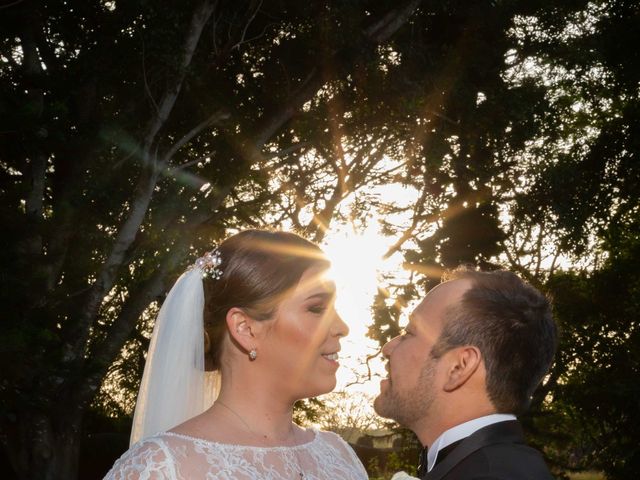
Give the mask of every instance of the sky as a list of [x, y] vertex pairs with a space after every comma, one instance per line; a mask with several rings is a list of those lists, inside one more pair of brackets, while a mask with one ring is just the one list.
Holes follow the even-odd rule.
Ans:
[[[367, 326], [372, 323], [371, 306], [377, 290], [379, 272], [384, 268], [382, 257], [387, 247], [387, 240], [375, 231], [375, 226], [371, 226], [364, 232], [356, 233], [347, 227], [328, 236], [324, 249], [332, 262], [332, 277], [336, 283], [337, 292], [336, 303], [337, 311], [350, 328], [349, 335], [341, 341], [342, 349], [340, 353], [341, 367], [338, 372], [338, 390], [343, 390], [347, 385], [355, 380], [354, 370], [363, 375], [367, 371], [361, 364], [367, 356], [373, 354], [379, 350], [378, 342], [366, 337]], [[346, 390], [362, 391], [369, 393], [376, 393], [378, 381], [374, 379], [361, 385], [353, 385]], [[383, 364], [378, 358], [371, 362], [374, 373], [383, 372]]]
[[[379, 344], [365, 335], [372, 321], [371, 307], [379, 285], [384, 286], [380, 281], [383, 274], [392, 274], [396, 277], [402, 278], [407, 275], [402, 268], [403, 257], [399, 252], [383, 261], [384, 254], [395, 241], [396, 237], [387, 237], [380, 233], [379, 216], [374, 213], [368, 218], [366, 227], [360, 228], [349, 225], [335, 225], [326, 235], [322, 247], [332, 262], [332, 275], [337, 287], [336, 309], [350, 329], [349, 335], [341, 341], [342, 349], [340, 353], [341, 365], [337, 375], [338, 379], [336, 391], [359, 392], [372, 396], [378, 395], [381, 376], [386, 376], [384, 369], [384, 362], [380, 354], [368, 363], [371, 370], [371, 380], [355, 383], [358, 377], [363, 378], [367, 376], [367, 368], [363, 363], [368, 355], [379, 353]], [[399, 204], [414, 202], [417, 193], [398, 186], [384, 186], [381, 196], [397, 199]]]

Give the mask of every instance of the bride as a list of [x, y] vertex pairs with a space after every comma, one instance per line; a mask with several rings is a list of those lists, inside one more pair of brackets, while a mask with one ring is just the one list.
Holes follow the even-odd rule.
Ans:
[[128, 479], [338, 479], [367, 479], [366, 471], [350, 447], [334, 433], [302, 428], [292, 422], [292, 406], [296, 400], [326, 393], [335, 388], [340, 338], [348, 333], [348, 328], [334, 309], [335, 286], [323, 276], [330, 264], [317, 246], [292, 233], [249, 230], [227, 238], [220, 246], [199, 259], [194, 266], [180, 277], [165, 300], [155, 325], [134, 416], [130, 448], [114, 465], [105, 478], [109, 480]]

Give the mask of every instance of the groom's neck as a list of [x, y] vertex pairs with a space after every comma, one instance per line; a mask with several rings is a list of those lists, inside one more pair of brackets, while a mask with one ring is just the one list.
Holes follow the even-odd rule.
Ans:
[[429, 415], [419, 420], [416, 424], [411, 427], [421, 443], [425, 447], [432, 445], [435, 440], [444, 432], [456, 426], [471, 420], [492, 414], [497, 413], [495, 407], [489, 402], [484, 402], [474, 403], [470, 401], [458, 402], [452, 402], [449, 404], [445, 404], [439, 409], [433, 409]]

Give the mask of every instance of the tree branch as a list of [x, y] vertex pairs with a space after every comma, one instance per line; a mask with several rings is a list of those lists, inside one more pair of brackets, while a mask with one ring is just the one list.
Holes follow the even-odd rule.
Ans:
[[388, 249], [383, 256], [383, 259], [387, 259], [401, 249], [402, 245], [412, 237], [417, 227], [419, 222], [422, 218], [424, 203], [428, 195], [428, 190], [426, 184], [423, 187], [420, 197], [416, 203], [415, 206], [412, 218], [412, 222], [410, 227], [404, 231], [400, 238], [390, 247]]
[[4, 5], [0, 6], [0, 9], [4, 9], [9, 8], [23, 2], [25, 0], [15, 0], [14, 2]]
[[273, 158], [281, 158], [312, 145], [310, 142], [300, 142], [278, 151], [269, 153], [264, 157], [268, 159]]
[[[76, 400], [78, 404], [90, 401], [98, 388], [109, 367], [130, 336], [137, 322], [141, 315], [151, 302], [167, 291], [168, 287], [166, 280], [170, 273], [175, 271], [177, 267], [183, 260], [188, 250], [188, 236], [181, 236], [177, 243], [172, 248], [172, 253], [167, 256], [154, 273], [137, 291], [136, 295], [127, 300], [115, 322], [111, 326], [104, 342], [96, 347], [91, 357], [91, 365], [86, 369], [92, 372], [85, 380], [82, 387], [78, 390]], [[232, 189], [232, 185], [227, 185], [219, 190], [210, 209], [206, 213], [196, 214], [188, 224], [180, 226], [186, 230], [192, 230], [210, 220], [212, 216], [210, 212], [215, 211], [215, 207], [221, 205]]]
[[380, 20], [369, 27], [365, 31], [366, 36], [372, 41], [376, 43], [381, 43], [389, 39], [408, 19], [423, 0], [410, 0], [403, 5], [391, 11]]
[[[305, 102], [315, 94], [329, 79], [317, 67], [313, 67], [297, 89], [281, 107], [262, 119], [254, 130], [253, 141], [255, 148], [260, 149], [282, 125], [292, 118]], [[411, 0], [404, 5], [389, 12], [379, 21], [365, 30], [365, 36], [371, 43], [380, 43], [387, 40], [405, 23], [421, 2], [421, 0]], [[335, 52], [335, 58], [345, 52]], [[334, 75], [340, 75], [341, 71], [335, 71]]]
[[222, 121], [226, 120], [230, 117], [229, 113], [222, 109], [218, 109], [209, 117], [194, 127], [188, 132], [178, 141], [171, 147], [168, 150], [163, 156], [162, 164], [168, 165], [175, 154], [186, 144], [190, 141], [208, 126], [215, 125], [221, 125]]
[[239, 41], [233, 48], [238, 48], [244, 43], [245, 43], [246, 34], [249, 27], [255, 18], [262, 5], [263, 1], [264, 0], [260, 0], [257, 5], [253, 13], [248, 20], [243, 30], [241, 37]]
[[256, 149], [260, 149], [289, 119], [293, 117], [300, 107], [320, 89], [325, 82], [315, 66], [307, 75], [296, 90], [292, 94], [287, 101], [282, 104], [280, 108], [273, 112], [268, 116], [263, 118], [254, 131], [252, 138], [252, 142]]
[[150, 303], [162, 295], [168, 288], [166, 281], [169, 274], [177, 268], [187, 252], [186, 240], [182, 240], [180, 246], [174, 246], [172, 253], [168, 255], [153, 275], [140, 288], [136, 290], [136, 294], [128, 299], [123, 306], [121, 312], [110, 328], [105, 341], [96, 348], [91, 358], [91, 364], [88, 370], [92, 372], [84, 381], [82, 387], [75, 392], [75, 402], [79, 405], [89, 402], [98, 389], [109, 366], [127, 341], [135, 327], [139, 318]]
[[121, 266], [127, 250], [133, 242], [146, 213], [156, 185], [159, 173], [165, 165], [157, 165], [157, 154], [151, 152], [151, 147], [159, 131], [167, 119], [175, 103], [204, 26], [213, 11], [214, 1], [204, 0], [194, 11], [185, 41], [179, 70], [173, 83], [168, 86], [159, 106], [159, 111], [150, 122], [143, 143], [144, 170], [137, 185], [129, 214], [120, 229], [110, 252], [87, 295], [77, 329], [72, 336], [72, 343], [67, 350], [67, 358], [72, 362], [81, 361], [91, 324], [95, 318], [99, 307], [104, 297], [113, 286], [118, 270]]
[[43, 241], [40, 226], [43, 220], [45, 186], [48, 155], [42, 148], [42, 141], [48, 134], [42, 119], [44, 108], [45, 98], [43, 89], [44, 73], [36, 42], [36, 37], [33, 30], [35, 26], [39, 24], [36, 13], [30, 10], [25, 21], [25, 25], [20, 35], [23, 53], [23, 61], [22, 65], [24, 73], [23, 87], [27, 93], [28, 103], [27, 111], [31, 111], [30, 138], [26, 145], [27, 155], [29, 162], [25, 179], [29, 190], [25, 200], [25, 206], [27, 221], [30, 225], [30, 231], [24, 242], [24, 252], [33, 257], [32, 262], [41, 256]]
[[[35, 112], [35, 124], [32, 128], [36, 136], [40, 134], [39, 129], [44, 128], [40, 125], [44, 104], [44, 97], [41, 84], [44, 72], [42, 67], [31, 25], [25, 27], [20, 37], [24, 56], [23, 65], [25, 76], [25, 85], [31, 110]], [[29, 193], [26, 199], [26, 214], [33, 219], [41, 218], [43, 210], [43, 202], [45, 183], [46, 165], [47, 157], [36, 145], [30, 148], [29, 188]]]
[[149, 86], [147, 78], [146, 61], [145, 62], [146, 56], [146, 51], [144, 39], [143, 35], [141, 33], [142, 62], [142, 76], [146, 94], [155, 110], [156, 115], [160, 114], [158, 105], [154, 98]]
[[181, 89], [189, 66], [205, 25], [214, 10], [216, 2], [212, 0], [203, 0], [193, 13], [177, 72], [171, 84], [166, 88], [163, 96], [158, 105], [157, 112], [149, 123], [143, 144], [146, 151], [150, 149], [151, 144], [155, 141], [156, 136], [168, 118], [175, 104], [178, 95]]

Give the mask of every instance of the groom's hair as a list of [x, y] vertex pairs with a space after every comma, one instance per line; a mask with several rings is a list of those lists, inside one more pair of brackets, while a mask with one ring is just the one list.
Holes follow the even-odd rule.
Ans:
[[446, 313], [443, 331], [431, 354], [437, 358], [452, 348], [467, 345], [476, 346], [481, 352], [486, 368], [486, 386], [489, 397], [498, 412], [519, 414], [527, 409], [535, 390], [551, 366], [558, 342], [557, 327], [552, 316], [550, 301], [546, 296], [511, 272], [505, 271], [479, 272], [462, 266], [447, 275], [446, 280], [462, 279], [471, 280], [471, 286], [463, 295], [460, 303], [451, 307]]

